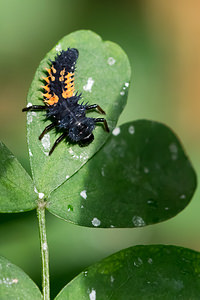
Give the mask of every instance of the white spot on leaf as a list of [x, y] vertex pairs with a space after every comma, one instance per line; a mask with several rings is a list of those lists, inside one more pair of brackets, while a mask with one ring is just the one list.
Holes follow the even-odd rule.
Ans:
[[149, 169], [146, 167], [144, 167], [144, 173], [147, 174], [149, 173]]
[[73, 159], [78, 160], [79, 158], [80, 161], [84, 161], [88, 159], [88, 156], [85, 152], [84, 155], [80, 154], [80, 156], [75, 153], [70, 146], [69, 151], [70, 155], [71, 154]]
[[29, 124], [33, 121], [33, 117], [38, 115], [36, 113], [36, 112], [29, 111], [28, 113], [27, 111], [27, 124]]
[[81, 197], [85, 199], [87, 198], [87, 195], [86, 190], [84, 190], [80, 192]]
[[112, 132], [113, 135], [116, 136], [120, 134], [120, 128], [118, 127], [116, 127]]
[[152, 258], [149, 258], [148, 261], [149, 264], [152, 264], [153, 262]]
[[130, 134], [134, 134], [135, 133], [135, 129], [133, 125], [129, 126], [129, 129], [128, 130]]
[[83, 86], [83, 89], [86, 91], [91, 92], [92, 91], [92, 87], [95, 81], [91, 78], [93, 77], [89, 77], [87, 81], [86, 85]]
[[107, 62], [110, 66], [114, 65], [116, 61], [113, 57], [109, 57], [107, 61]]
[[70, 205], [68, 205], [68, 210], [67, 211], [69, 212], [73, 211], [73, 207]]
[[78, 156], [76, 156], [74, 152], [70, 146], [69, 151], [69, 152], [73, 157], [74, 158], [78, 158]]
[[33, 155], [30, 149], [29, 150], [29, 156], [33, 156]]
[[129, 84], [128, 82], [125, 82], [123, 88], [122, 86], [122, 91], [120, 93], [121, 96], [124, 96], [125, 94], [125, 90], [128, 88]]
[[48, 155], [50, 148], [50, 137], [49, 133], [48, 133], [44, 135], [44, 138], [43, 136], [41, 143], [42, 141], [42, 145], [45, 151], [45, 154]]
[[101, 222], [98, 218], [94, 217], [96, 218], [93, 218], [92, 223], [92, 225], [96, 227], [100, 226]]
[[12, 279], [7, 277], [5, 278], [0, 279], [0, 284], [3, 284], [8, 287], [9, 286], [13, 284], [17, 284], [19, 280], [16, 278]]
[[96, 290], [92, 289], [92, 290], [89, 294], [90, 300], [96, 300]]
[[173, 159], [171, 160], [176, 160], [178, 157], [178, 148], [176, 144], [175, 143], [171, 143], [169, 146], [169, 149], [172, 154], [171, 158]]
[[44, 197], [44, 193], [38, 193], [39, 199], [42, 199]]
[[56, 44], [56, 48], [55, 46], [57, 52], [60, 52], [62, 49], [60, 42], [57, 46]]
[[141, 227], [146, 225], [146, 224], [142, 218], [138, 216], [134, 216], [132, 219], [132, 221], [135, 227]]
[[139, 256], [135, 262], [134, 260], [134, 266], [139, 267], [143, 264], [143, 262], [141, 258]]

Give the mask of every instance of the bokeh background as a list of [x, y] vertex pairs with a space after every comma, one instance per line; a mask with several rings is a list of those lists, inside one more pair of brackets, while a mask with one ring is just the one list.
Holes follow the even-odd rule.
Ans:
[[[49, 50], [65, 35], [73, 31], [81, 29], [91, 29], [100, 35], [105, 40], [110, 40], [119, 44], [125, 51], [129, 57], [133, 72], [128, 103], [120, 118], [119, 123], [144, 118], [160, 121], [171, 127], [179, 136], [198, 174], [200, 173], [200, 58], [200, 20], [199, 16], [200, 4], [199, 0], [167, 0], [98, 1], [88, 0], [17, 0], [0, 0], [0, 84], [1, 88], [0, 99], [0, 138], [11, 150], [17, 157], [24, 167], [30, 172], [26, 142], [26, 117], [21, 112], [21, 108], [25, 106], [26, 96], [35, 71], [40, 61]], [[191, 203], [182, 213], [168, 221], [155, 225], [137, 229], [94, 229], [82, 228], [63, 221], [47, 213], [47, 229], [50, 252], [50, 264], [52, 296], [55, 296], [62, 287], [87, 266], [119, 250], [133, 245], [159, 243], [179, 245], [191, 248], [200, 251], [200, 189], [197, 190]], [[40, 286], [41, 264], [36, 213], [35, 211], [22, 214], [0, 214], [0, 254], [22, 268]]]

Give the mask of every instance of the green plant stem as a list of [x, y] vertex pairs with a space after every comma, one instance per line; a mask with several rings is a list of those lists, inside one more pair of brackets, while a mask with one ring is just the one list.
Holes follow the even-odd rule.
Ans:
[[37, 209], [37, 213], [39, 224], [40, 244], [41, 249], [42, 267], [42, 278], [43, 296], [43, 300], [50, 300], [50, 289], [49, 270], [49, 257], [47, 239], [46, 232], [45, 213], [45, 207], [44, 202], [39, 204]]

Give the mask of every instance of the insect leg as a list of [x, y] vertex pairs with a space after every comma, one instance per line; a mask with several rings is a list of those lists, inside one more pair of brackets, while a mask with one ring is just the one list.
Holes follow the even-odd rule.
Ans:
[[40, 141], [42, 139], [45, 134], [46, 133], [50, 130], [56, 126], [56, 124], [54, 123], [49, 124], [51, 125], [46, 126], [42, 133], [40, 134], [39, 139]]
[[102, 114], [106, 114], [104, 110], [98, 105], [97, 104], [93, 104], [93, 105], [86, 106], [86, 110], [87, 110], [97, 109], [98, 112]]
[[110, 131], [106, 120], [103, 118], [96, 118], [94, 119], [95, 123], [101, 122], [104, 123], [105, 130], [108, 132]]
[[56, 140], [49, 153], [49, 157], [51, 155], [57, 145], [67, 136], [67, 132], [64, 133]]
[[22, 109], [22, 112], [33, 110], [46, 110], [47, 106], [39, 105], [31, 105], [33, 106], [29, 106]]

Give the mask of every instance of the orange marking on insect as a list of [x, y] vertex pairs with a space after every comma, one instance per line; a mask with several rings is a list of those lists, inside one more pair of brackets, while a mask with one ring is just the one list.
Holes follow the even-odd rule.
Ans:
[[44, 96], [44, 97], [48, 99], [49, 99], [53, 96], [51, 94], [47, 93], [42, 95]]
[[40, 86], [49, 93], [50, 92], [50, 88], [46, 85], [47, 86]]
[[50, 77], [51, 81], [55, 81], [55, 77], [54, 76], [53, 77], [51, 73]]
[[55, 75], [56, 71], [56, 70], [52, 65], [51, 69]]
[[64, 69], [60, 71], [60, 75], [62, 76], [59, 77], [59, 81], [63, 82], [64, 80], [65, 68]]
[[74, 94], [74, 79], [71, 77], [74, 76], [74, 73], [69, 73], [66, 75], [65, 76], [66, 79], [64, 83], [66, 84], [65, 87], [66, 90], [63, 92], [65, 97], [64, 98], [72, 97]]
[[74, 73], [67, 73], [65, 76], [66, 80], [67, 79], [71, 77], [74, 76]]
[[65, 84], [69, 84], [74, 82], [73, 81], [71, 78], [72, 77], [68, 78], [69, 79], [65, 80]]
[[65, 67], [62, 71], [61, 69], [60, 75], [63, 76], [64, 76], [65, 72]]
[[45, 69], [51, 76], [51, 67], [50, 69], [46, 68]]
[[72, 89], [67, 90], [63, 90], [62, 94], [63, 98], [66, 98], [64, 99], [72, 97], [74, 94], [74, 87], [70, 88]]
[[51, 98], [47, 100], [45, 100], [43, 101], [49, 105], [52, 105], [58, 102], [59, 98], [58, 96], [54, 94], [55, 95], [51, 96]]
[[50, 80], [49, 81], [49, 77], [43, 77], [41, 78], [49, 84]]
[[60, 82], [64, 81], [64, 77], [62, 76], [60, 76], [59, 79], [59, 81], [62, 81]]

